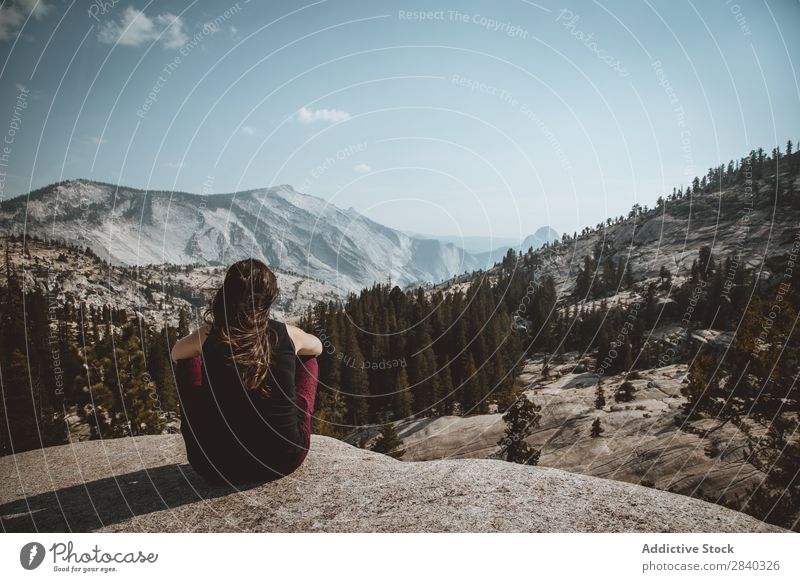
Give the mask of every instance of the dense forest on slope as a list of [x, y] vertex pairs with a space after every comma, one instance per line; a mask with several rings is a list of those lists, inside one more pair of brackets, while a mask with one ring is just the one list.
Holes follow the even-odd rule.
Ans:
[[324, 342], [325, 353], [321, 359], [319, 408], [316, 421], [318, 432], [340, 436], [364, 424], [419, 415], [470, 414], [488, 411], [490, 403], [503, 405], [510, 400], [516, 366], [520, 363], [521, 339], [503, 302], [497, 295], [498, 288], [481, 279], [464, 292], [427, 294], [421, 287], [414, 292], [405, 292], [389, 285], [377, 285], [349, 298], [344, 305], [320, 304], [301, 322], [301, 326], [314, 331]]
[[[24, 272], [15, 268], [12, 253], [29, 254], [28, 243], [13, 236], [6, 238], [1, 300], [2, 326], [0, 333], [0, 384], [3, 394], [0, 437], [0, 453], [5, 454], [68, 442], [71, 424], [79, 423], [86, 427], [85, 437], [94, 438], [161, 433], [167, 420], [175, 417], [178, 409], [173, 368], [170, 364], [169, 351], [174, 340], [189, 331], [188, 311], [180, 308], [176, 325], [159, 326], [138, 314], [109, 303], [100, 307], [79, 299], [76, 289], [64, 290], [57, 272], [38, 264], [42, 285], [24, 285]], [[89, 249], [60, 247], [57, 261], [81, 265], [102, 263]], [[176, 297], [186, 297], [197, 303], [197, 295], [179, 286], [158, 290], [168, 304]], [[145, 299], [153, 293], [154, 285], [143, 287]], [[107, 285], [120, 285], [121, 281], [108, 280]]]
[[[677, 278], [663, 265], [656, 278], [637, 279], [631, 263], [606, 253], [602, 240], [578, 262], [571, 293], [560, 296], [552, 277], [544, 269], [553, 247], [568, 245], [573, 238], [587, 237], [614, 224], [643, 222], [646, 215], [657, 215], [669, 202], [711, 194], [712, 190], [744, 185], [752, 189], [753, 205], [773, 204], [786, 209], [800, 209], [800, 194], [795, 187], [800, 161], [789, 142], [786, 156], [775, 150], [770, 158], [761, 149], [737, 162], [709, 170], [708, 175], [658, 201], [655, 209], [635, 206], [627, 218], [619, 217], [540, 249], [518, 254], [511, 249], [501, 263], [488, 272], [478, 272], [430, 290], [403, 291], [380, 284], [351, 297], [343, 304], [320, 304], [305, 317], [302, 325], [320, 335], [328, 348], [323, 356], [322, 380], [329, 394], [320, 400], [319, 430], [336, 433], [336, 423], [355, 425], [408, 415], [463, 414], [485, 412], [490, 404], [508, 405], [512, 386], [507, 382], [527, 353], [550, 352], [555, 359], [565, 351], [579, 350], [593, 355], [592, 367], [603, 373], [650, 368], [678, 359], [685, 362], [693, 360], [691, 333], [693, 329], [737, 330], [743, 320], [750, 321], [777, 292], [784, 317], [796, 303], [800, 276], [791, 277], [791, 267], [798, 256], [789, 253], [768, 257], [765, 264], [773, 271], [787, 274], [766, 279], [744, 265], [734, 253], [716, 257], [708, 245], [692, 250], [695, 255], [688, 277]], [[687, 341], [675, 346], [668, 341], [653, 342], [648, 333], [659, 324], [685, 321]], [[613, 296], [624, 297], [609, 307], [606, 299]]]

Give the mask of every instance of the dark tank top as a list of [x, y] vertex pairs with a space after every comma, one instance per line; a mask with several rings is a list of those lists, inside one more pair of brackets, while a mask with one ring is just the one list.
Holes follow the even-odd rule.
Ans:
[[194, 469], [210, 480], [237, 482], [260, 479], [276, 478], [284, 475], [295, 460], [307, 448], [300, 427], [301, 418], [295, 400], [295, 376], [296, 356], [294, 346], [284, 323], [269, 319], [272, 354], [268, 377], [269, 396], [262, 395], [260, 390], [249, 391], [244, 388], [229, 346], [221, 340], [216, 330], [212, 328], [202, 347], [202, 380], [198, 383], [186, 382], [179, 378], [178, 389], [181, 407], [181, 431], [186, 445], [188, 460]]

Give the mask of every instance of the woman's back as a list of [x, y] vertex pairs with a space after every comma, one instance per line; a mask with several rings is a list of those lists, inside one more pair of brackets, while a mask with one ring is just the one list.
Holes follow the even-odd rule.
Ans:
[[279, 477], [289, 472], [295, 460], [304, 452], [306, 445], [300, 427], [302, 419], [296, 403], [295, 380], [295, 368], [297, 361], [294, 345], [284, 323], [268, 319], [271, 353], [267, 386], [270, 394], [266, 396], [259, 390], [246, 390], [242, 383], [241, 371], [231, 357], [231, 346], [222, 340], [216, 328], [212, 328], [202, 346], [202, 377], [199, 383], [179, 381], [182, 419], [181, 430], [186, 444], [188, 460], [197, 471], [211, 479], [239, 482], [245, 480]]

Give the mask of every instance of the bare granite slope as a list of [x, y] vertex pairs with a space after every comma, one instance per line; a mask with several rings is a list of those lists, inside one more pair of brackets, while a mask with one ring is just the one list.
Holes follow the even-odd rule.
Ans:
[[295, 531], [392, 532], [425, 531], [514, 531], [547, 532], [643, 531], [742, 532], [782, 531], [745, 515], [709, 503], [640, 486], [539, 467], [529, 467], [493, 460], [451, 460], [420, 462], [402, 462], [325, 437], [314, 436], [310, 456], [297, 472], [279, 481], [249, 485], [238, 489], [208, 485], [187, 465], [181, 435], [164, 435], [99, 441], [88, 441], [0, 458], [0, 520], [5, 531]]
[[[541, 451], [539, 465], [582, 474], [646, 485], [693, 497], [707, 497], [733, 507], [741, 507], [750, 497], [751, 488], [765, 488], [765, 475], [750, 463], [746, 440], [734, 425], [727, 425], [716, 429], [713, 435], [704, 437], [700, 431], [714, 425], [712, 420], [687, 421], [682, 414], [687, 400], [681, 392], [687, 371], [686, 364], [672, 364], [663, 367], [637, 371], [637, 379], [630, 380], [636, 390], [634, 401], [626, 403], [615, 402], [612, 395], [625, 379], [625, 374], [605, 376], [603, 382], [607, 403], [598, 410], [595, 404], [598, 375], [588, 372], [575, 372], [579, 361], [577, 352], [563, 356], [564, 364], [554, 364], [547, 378], [541, 375], [543, 357], [529, 359], [518, 382], [531, 400], [541, 407], [541, 422], [526, 442]], [[403, 443], [403, 461], [425, 461], [445, 459], [487, 458], [501, 451], [498, 444], [507, 428], [501, 413], [479, 415], [431, 417], [398, 421], [394, 425]], [[381, 427], [374, 425], [350, 435], [346, 440], [353, 443], [367, 436], [366, 446], [372, 445]], [[599, 417], [603, 432], [598, 438], [591, 438], [591, 424]]]

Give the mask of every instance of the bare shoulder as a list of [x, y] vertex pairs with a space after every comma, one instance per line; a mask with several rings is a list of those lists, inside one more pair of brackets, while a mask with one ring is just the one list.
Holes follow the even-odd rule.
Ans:
[[286, 323], [285, 325], [287, 333], [289, 336], [293, 345], [295, 353], [297, 353], [301, 344], [302, 346], [304, 332], [299, 328], [293, 325]]
[[196, 328], [196, 329], [187, 335], [177, 341], [182, 342], [190, 342], [194, 345], [199, 340], [200, 343], [203, 343], [209, 334], [212, 327], [211, 324], [205, 323]]
[[287, 332], [290, 336], [296, 345], [302, 338], [305, 333], [302, 329], [293, 325], [286, 323], [285, 325]]
[[198, 327], [195, 331], [180, 339], [175, 343], [171, 351], [171, 358], [175, 361], [192, 357], [199, 355], [202, 351], [202, 346], [206, 339], [211, 329], [211, 325], [206, 323]]
[[294, 345], [296, 354], [301, 355], [319, 355], [321, 352], [321, 342], [314, 336], [293, 325], [286, 324], [287, 332], [291, 339]]

